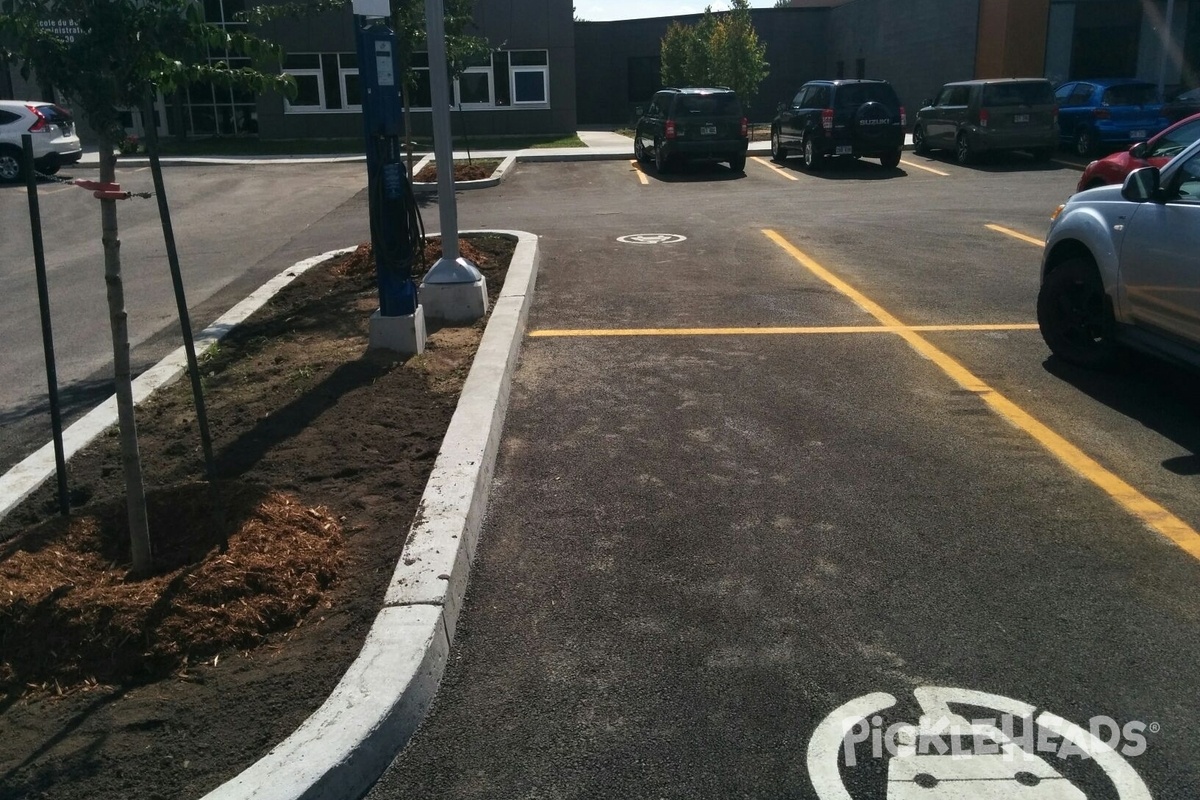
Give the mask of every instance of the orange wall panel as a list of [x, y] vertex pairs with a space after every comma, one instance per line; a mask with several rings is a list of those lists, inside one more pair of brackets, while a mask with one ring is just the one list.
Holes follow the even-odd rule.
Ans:
[[975, 78], [1022, 77], [1039, 76], [1043, 74], [1050, 0], [979, 0], [979, 25], [977, 39]]

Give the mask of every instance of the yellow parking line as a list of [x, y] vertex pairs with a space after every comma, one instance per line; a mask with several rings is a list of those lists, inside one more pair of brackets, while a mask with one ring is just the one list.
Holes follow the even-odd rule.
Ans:
[[642, 185], [649, 185], [649, 180], [641, 168], [640, 164], [635, 160], [630, 162], [633, 166], [635, 172], [639, 180]]
[[999, 225], [988, 223], [985, 227], [996, 232], [1004, 234], [1039, 247], [1044, 247], [1044, 241], [1005, 227]]
[[1081, 165], [1076, 163], [1058, 159], [1052, 159], [1052, 162], [1061, 165], [1074, 169], [1081, 172], [1085, 169], [1085, 165]]
[[753, 161], [757, 162], [788, 179], [794, 181], [798, 181], [799, 178], [787, 171], [781, 168], [767, 160], [761, 157], [752, 157]]
[[911, 326], [842, 326], [694, 328], [598, 329], [546, 329], [530, 332], [528, 336], [541, 338], [554, 337], [606, 337], [764, 335], [850, 334], [875, 333], [898, 333], [902, 331], [935, 332], [992, 331], [1024, 331], [1037, 329], [1037, 323], [1014, 323], [1006, 324], [927, 325]]
[[902, 159], [900, 160], [902, 164], [932, 173], [944, 177], [948, 177], [950, 174], [945, 172]]
[[853, 301], [884, 325], [901, 328], [897, 333], [916, 351], [935, 363], [949, 377], [964, 389], [977, 395], [1000, 416], [1033, 438], [1054, 456], [1109, 495], [1118, 504], [1152, 529], [1166, 537], [1194, 558], [1200, 559], [1200, 534], [1185, 522], [1108, 470], [1082, 451], [1009, 400], [916, 332], [903, 326], [895, 316], [803, 253], [774, 230], [763, 230], [764, 234], [813, 274]]

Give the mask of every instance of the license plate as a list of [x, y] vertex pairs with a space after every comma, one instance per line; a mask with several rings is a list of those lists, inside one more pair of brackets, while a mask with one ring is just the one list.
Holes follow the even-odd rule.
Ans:
[[1130, 138], [1135, 139], [1142, 139], [1146, 138], [1146, 130], [1136, 130], [1130, 132]]
[[1030, 119], [1029, 114], [1018, 114], [1014, 116], [1014, 123], [1028, 123]]
[[717, 130], [715, 125], [705, 125], [701, 127], [701, 135], [716, 135]]
[[853, 151], [853, 146], [847, 145], [840, 146], [836, 146], [835, 151], [835, 155], [852, 155]]

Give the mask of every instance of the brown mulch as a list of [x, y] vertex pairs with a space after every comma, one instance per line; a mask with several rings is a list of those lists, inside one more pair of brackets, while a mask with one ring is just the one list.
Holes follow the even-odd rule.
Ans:
[[[496, 159], [475, 159], [469, 163], [465, 161], [455, 161], [454, 168], [454, 177], [455, 181], [479, 180], [489, 178], [500, 164], [502, 160]], [[436, 163], [432, 161], [419, 170], [413, 178], [413, 182], [423, 182], [432, 183], [438, 181]]]
[[[0, 523], [0, 798], [47, 799], [200, 797], [254, 762], [316, 710], [356, 656], [382, 599], [485, 325], [431, 330], [425, 354], [411, 358], [367, 348], [367, 320], [378, 303], [369, 245], [301, 275], [203, 359], [201, 369], [219, 482], [206, 483], [194, 405], [186, 378], [156, 394], [137, 409], [138, 437], [148, 495], [155, 573], [138, 581], [130, 576], [119, 438], [111, 431], [69, 462], [73, 516], [59, 519], [52, 480]], [[460, 250], [484, 272], [493, 303], [502, 285], [515, 242], [497, 235], [463, 237]], [[426, 247], [427, 264], [438, 258], [437, 242]]]

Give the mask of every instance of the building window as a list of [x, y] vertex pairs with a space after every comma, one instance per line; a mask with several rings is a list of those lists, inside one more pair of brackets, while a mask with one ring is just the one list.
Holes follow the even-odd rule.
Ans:
[[[192, 83], [182, 91], [183, 105], [183, 123], [187, 133], [197, 135], [257, 134], [257, 96], [252, 92], [204, 83]], [[247, 0], [203, 0], [204, 20], [227, 31], [241, 31], [247, 24], [236, 16], [247, 9]], [[250, 66], [249, 58], [231, 57], [229, 50], [215, 50], [210, 48], [208, 54], [209, 64], [225, 63], [231, 70]]]
[[361, 94], [356, 53], [292, 53], [285, 57], [284, 72], [292, 76], [297, 86], [296, 96], [285, 103], [285, 113], [312, 113], [361, 111]]
[[[547, 50], [517, 50], [513, 51], [497, 51], [469, 64], [459, 76], [450, 82], [450, 106], [474, 109], [488, 109], [518, 106], [546, 106], [549, 102], [549, 77], [548, 54]], [[409, 88], [411, 108], [423, 110], [431, 108], [432, 104], [427, 53], [415, 53], [413, 58], [414, 86]]]
[[548, 53], [544, 50], [532, 50], [530, 51], [513, 51], [509, 53], [513, 105], [547, 104], [548, 100]]

